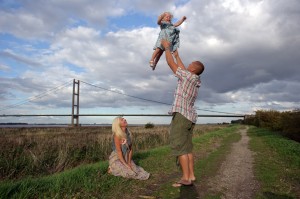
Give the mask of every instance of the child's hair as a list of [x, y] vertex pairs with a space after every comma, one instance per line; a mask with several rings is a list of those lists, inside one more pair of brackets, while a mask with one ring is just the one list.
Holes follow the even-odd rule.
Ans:
[[123, 117], [117, 117], [113, 120], [112, 127], [112, 132], [114, 136], [115, 134], [118, 138], [122, 139], [120, 138], [126, 138], [126, 135], [122, 130], [120, 126], [120, 119]]
[[170, 16], [170, 20], [174, 19], [173, 18], [173, 14], [170, 12], [165, 12], [163, 13], [162, 14], [162, 15], [166, 13], [170, 14], [171, 18]]

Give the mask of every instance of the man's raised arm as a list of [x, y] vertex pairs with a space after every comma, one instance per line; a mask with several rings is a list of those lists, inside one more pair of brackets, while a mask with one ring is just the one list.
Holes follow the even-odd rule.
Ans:
[[175, 74], [177, 70], [178, 66], [175, 62], [171, 53], [170, 48], [170, 44], [167, 40], [163, 39], [162, 39], [161, 43], [165, 50], [165, 52], [166, 60], [170, 68], [173, 72]]
[[179, 56], [178, 51], [176, 51], [175, 50], [174, 55], [176, 59], [176, 62], [175, 62], [170, 50], [170, 44], [167, 40], [163, 39], [162, 39], [161, 43], [164, 48], [165, 48], [165, 52], [166, 60], [170, 68], [173, 72], [175, 75], [178, 67], [179, 67], [183, 69], [185, 69], [185, 67], [182, 62]]

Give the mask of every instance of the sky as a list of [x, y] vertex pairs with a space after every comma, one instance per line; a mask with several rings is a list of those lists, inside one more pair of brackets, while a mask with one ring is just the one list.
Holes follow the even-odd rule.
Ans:
[[[168, 114], [172, 103], [177, 80], [167, 64], [163, 55], [154, 71], [148, 66], [160, 29], [157, 23], [157, 17], [166, 10], [173, 14], [173, 24], [185, 15], [188, 19], [178, 27], [180, 31], [180, 41], [179, 54], [185, 66], [196, 60], [200, 60], [205, 66], [205, 70], [201, 76], [201, 85], [195, 105], [199, 115], [220, 114], [254, 114], [258, 110], [268, 110], [287, 111], [299, 109], [300, 95], [300, 55], [300, 0], [166, 0], [162, 1], [126, 0], [47, 0], [0, 0], [0, 115], [23, 114], [72, 114], [72, 100], [73, 80], [79, 80], [80, 84], [79, 114]], [[71, 123], [70, 117], [0, 117], [0, 123], [11, 122], [42, 123]], [[150, 122], [155, 124], [170, 123], [171, 117], [128, 117], [128, 123], [141, 124]], [[80, 117], [79, 123], [111, 123], [113, 117]], [[197, 123], [227, 122], [238, 118], [213, 118], [199, 117]]]

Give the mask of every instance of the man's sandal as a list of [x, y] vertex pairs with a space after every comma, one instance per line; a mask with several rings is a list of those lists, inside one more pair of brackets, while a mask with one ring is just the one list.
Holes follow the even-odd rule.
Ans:
[[181, 180], [183, 179], [179, 180], [180, 181], [176, 182], [173, 184], [171, 185], [174, 187], [188, 186], [192, 186], [194, 184], [192, 182], [187, 180]]
[[195, 182], [196, 180], [196, 178], [190, 179], [192, 181], [190, 182]]

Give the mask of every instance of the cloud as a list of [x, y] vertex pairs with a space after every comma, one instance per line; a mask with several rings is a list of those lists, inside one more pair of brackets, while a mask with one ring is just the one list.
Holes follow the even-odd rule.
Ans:
[[32, 67], [38, 67], [42, 66], [42, 64], [35, 60], [34, 59], [25, 57], [21, 55], [19, 55], [10, 50], [5, 50], [1, 52], [0, 51], [0, 56], [3, 57], [12, 59], [18, 62], [26, 65]]
[[7, 32], [24, 39], [38, 39], [47, 40], [52, 38], [59, 31], [67, 26], [74, 26], [82, 24], [91, 25], [99, 28], [104, 27], [107, 23], [107, 17], [111, 16], [115, 17], [122, 16], [125, 12], [123, 8], [119, 7], [119, 2], [115, 0], [109, 1], [84, 1], [80, 0], [76, 1], [47, 1], [37, 0], [34, 2], [26, 0], [18, 3], [18, 5], [13, 8], [2, 10], [0, 12], [1, 16], [0, 22], [1, 28], [1, 32]]
[[[300, 44], [299, 34], [300, 4], [297, 0], [280, 1], [260, 0], [250, 1], [246, 0], [166, 1], [149, 1], [141, 3], [140, 1], [79, 1], [34, 1], [23, 1], [15, 6], [0, 9], [1, 36], [12, 35], [0, 50], [0, 69], [4, 71], [1, 83], [2, 99], [8, 99], [21, 93], [25, 98], [75, 79], [82, 80], [81, 107], [87, 110], [105, 108], [115, 110], [142, 110], [147, 112], [151, 110], [166, 111], [173, 99], [173, 93], [176, 86], [176, 79], [167, 65], [163, 55], [155, 71], [152, 71], [148, 64], [160, 29], [156, 24], [157, 15], [164, 11], [171, 11], [175, 17], [175, 21], [185, 15], [188, 19], [179, 27], [181, 43], [179, 53], [186, 67], [192, 60], [201, 60], [205, 65], [205, 71], [201, 76], [202, 84], [196, 104], [199, 108], [229, 112], [250, 112], [259, 108], [275, 108], [280, 110], [297, 108], [300, 98], [295, 91], [299, 90], [300, 59], [298, 55]], [[53, 95], [34, 101], [40, 106], [69, 108], [69, 104], [71, 88], [66, 88]], [[141, 24], [130, 24], [126, 29], [126, 19], [122, 28], [117, 28], [110, 21], [126, 18], [128, 15], [140, 17]], [[149, 16], [153, 21], [153, 26], [143, 24], [143, 16], [149, 20]], [[136, 98], [154, 100], [163, 103], [156, 103]], [[17, 74], [14, 68], [24, 66]], [[15, 44], [13, 39], [19, 39]], [[2, 89], [7, 86], [11, 89]], [[111, 92], [117, 91], [123, 94]]]
[[2, 64], [0, 64], [0, 70], [3, 71], [10, 71], [10, 67], [6, 65]]

